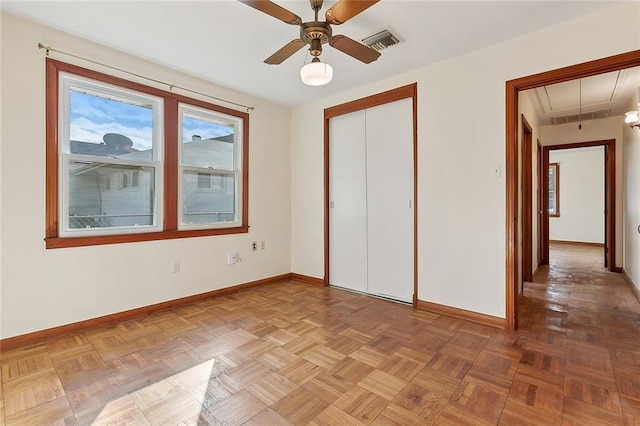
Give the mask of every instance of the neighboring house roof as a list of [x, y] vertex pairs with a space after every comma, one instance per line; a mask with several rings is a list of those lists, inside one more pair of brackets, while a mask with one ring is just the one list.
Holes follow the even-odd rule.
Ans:
[[70, 143], [71, 152], [77, 154], [101, 156], [117, 156], [133, 152], [137, 152], [140, 150], [133, 148], [133, 143], [130, 138], [120, 134], [112, 133], [108, 133], [103, 136], [103, 143], [97, 143], [77, 141], [71, 140]]

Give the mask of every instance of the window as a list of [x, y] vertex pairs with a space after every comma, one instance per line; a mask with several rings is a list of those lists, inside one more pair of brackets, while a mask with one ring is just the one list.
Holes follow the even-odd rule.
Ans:
[[235, 117], [223, 115], [184, 104], [179, 104], [179, 113], [181, 136], [180, 162], [181, 170], [180, 199], [182, 204], [179, 225], [181, 229], [188, 229], [194, 226], [213, 228], [224, 226], [238, 221], [238, 199], [236, 195], [241, 183], [241, 166], [238, 161], [242, 156], [240, 144], [236, 143], [238, 133], [242, 131], [240, 126], [241, 122]]
[[49, 59], [47, 59], [47, 217], [46, 248], [53, 248], [189, 237], [248, 232], [248, 114]]
[[559, 163], [550, 163], [549, 166], [548, 176], [549, 176], [548, 180], [549, 188], [548, 205], [549, 217], [560, 217], [559, 202], [559, 179], [560, 167]]

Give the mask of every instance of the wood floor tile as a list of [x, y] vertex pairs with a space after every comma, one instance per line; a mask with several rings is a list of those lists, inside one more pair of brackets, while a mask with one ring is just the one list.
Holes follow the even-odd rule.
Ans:
[[443, 411], [444, 418], [456, 418], [465, 419], [468, 415], [472, 414], [474, 418], [479, 419], [495, 424], [498, 422], [508, 395], [477, 382], [464, 380], [454, 394], [450, 397], [450, 402]]
[[326, 347], [322, 346], [318, 346], [302, 354], [301, 358], [305, 359], [311, 362], [320, 367], [328, 370], [335, 365], [345, 357], [345, 355]]
[[6, 383], [19, 378], [28, 376], [38, 371], [47, 370], [53, 368], [53, 363], [45, 345], [44, 344], [24, 349], [18, 349], [5, 354], [2, 358], [2, 380]]
[[131, 396], [126, 396], [113, 400], [105, 404], [94, 419], [86, 423], [80, 423], [83, 425], [98, 425], [102, 426], [111, 425], [152, 425], [150, 423], [136, 404]]
[[[223, 385], [217, 377], [190, 387], [188, 390], [201, 404], [203, 411], [208, 410], [215, 406], [225, 399], [232, 395], [232, 392]], [[243, 389], [231, 389], [234, 391], [239, 391]]]
[[66, 425], [249, 425], [407, 425], [438, 424], [507, 425], [638, 424], [640, 410], [640, 304], [622, 275], [603, 270], [601, 252], [597, 248], [553, 243], [550, 266], [540, 266], [518, 302], [520, 330], [513, 333], [342, 290], [285, 281], [195, 303], [23, 348], [0, 352], [0, 424], [33, 425], [47, 424]]
[[387, 359], [387, 355], [367, 345], [364, 345], [349, 355], [352, 358], [362, 362], [372, 367], [377, 368], [381, 366]]
[[303, 388], [297, 388], [287, 396], [281, 399], [275, 404], [271, 408], [288, 421], [295, 425], [305, 425], [316, 417], [329, 406], [329, 403]]
[[420, 423], [432, 423], [436, 420], [447, 405], [455, 389], [448, 388], [444, 386], [440, 386], [435, 382], [430, 382], [422, 380], [413, 380], [398, 394], [391, 405], [391, 412], [385, 410], [383, 415], [391, 419], [398, 418], [411, 418], [420, 419]]
[[640, 400], [640, 376], [630, 377], [619, 375], [617, 374], [616, 379], [617, 389], [620, 395], [625, 396], [629, 398]]
[[66, 398], [57, 398], [47, 402], [13, 416], [7, 415], [4, 425], [9, 426], [40, 425], [55, 423], [60, 424], [67, 424], [72, 425], [77, 424], [72, 411]]
[[[562, 388], [564, 385], [565, 359], [553, 357], [541, 352], [537, 352], [529, 350], [524, 350], [516, 376], [516, 377], [528, 382], [532, 380], [539, 383], [552, 385]], [[528, 377], [528, 379], [523, 378]]]
[[312, 363], [303, 359], [299, 358], [286, 366], [278, 370], [280, 374], [299, 385], [301, 385], [312, 379], [324, 370]]
[[245, 387], [247, 391], [259, 399], [268, 406], [271, 406], [297, 388], [299, 386], [285, 377], [275, 372], [270, 372], [259, 379], [254, 381]]
[[106, 378], [100, 378], [85, 384], [66, 391], [66, 396], [78, 422], [84, 424], [93, 420], [102, 409], [106, 403], [127, 396], [126, 392], [115, 377], [108, 377]]
[[425, 424], [431, 424], [425, 421], [425, 419], [393, 403], [391, 403], [378, 415], [371, 424], [378, 426], [416, 425]]
[[54, 369], [48, 369], [39, 371], [26, 377], [22, 377], [5, 383], [3, 387], [3, 394], [4, 398], [6, 415], [9, 419], [47, 402], [55, 400], [64, 396], [65, 392], [59, 378]]
[[[552, 386], [539, 386], [535, 384], [525, 382], [515, 379], [508, 395], [508, 400], [520, 404], [535, 408], [538, 411], [543, 411], [550, 414], [555, 417], [561, 418], [563, 409], [563, 404], [564, 396], [562, 391], [556, 387]], [[520, 411], [514, 406], [513, 414]], [[527, 413], [533, 410], [526, 410]]]
[[331, 404], [354, 386], [353, 382], [349, 381], [334, 373], [322, 371], [315, 377], [304, 384], [303, 388], [330, 404]]
[[408, 382], [385, 372], [380, 370], [375, 370], [361, 380], [358, 384], [359, 386], [384, 398], [388, 400], [393, 400], [402, 389], [405, 388]]
[[640, 426], [640, 400], [628, 398], [621, 395], [621, 405], [624, 418], [624, 424], [627, 426]]
[[199, 416], [202, 410], [200, 402], [190, 393], [185, 391], [185, 392], [174, 393], [165, 398], [166, 395], [153, 395], [157, 398], [160, 398], [160, 401], [153, 405], [143, 409], [139, 407], [151, 425], [160, 425], [177, 424], [188, 421], [193, 418]]
[[353, 383], [357, 383], [370, 373], [374, 368], [364, 363], [350, 357], [346, 357], [334, 366], [330, 371], [336, 375], [344, 379]]
[[351, 416], [344, 412], [344, 411], [333, 406], [329, 406], [317, 416], [314, 420], [309, 423], [309, 426], [333, 426], [337, 425], [346, 426], [359, 426], [363, 424], [363, 423], [355, 419]]
[[506, 426], [515, 425], [537, 426], [542, 425], [556, 425], [562, 423], [562, 411], [559, 412], [547, 411], [525, 403], [512, 399], [508, 399], [504, 408], [498, 424]]
[[245, 390], [241, 390], [240, 392], [233, 394], [212, 407], [209, 410], [213, 416], [223, 424], [234, 425], [240, 425], [256, 416], [268, 406]]
[[372, 392], [359, 386], [355, 386], [337, 400], [332, 404], [337, 408], [344, 412], [355, 419], [365, 424], [370, 424], [384, 409], [389, 404], [387, 400]]
[[619, 413], [603, 409], [593, 405], [570, 398], [565, 398], [563, 404], [563, 425], [582, 425], [591, 424], [614, 425], [620, 425], [624, 423], [623, 416]]
[[605, 387], [597, 383], [589, 382], [568, 376], [565, 379], [565, 396], [572, 399], [580, 401], [611, 411], [619, 413], [621, 412], [620, 402], [618, 393], [615, 387], [611, 388]]
[[245, 426], [288, 426], [293, 425], [281, 416], [276, 412], [269, 408], [267, 408], [259, 413], [247, 422], [242, 425]]
[[462, 379], [466, 375], [472, 364], [451, 356], [438, 353], [425, 365], [430, 369], [441, 374], [445, 374], [457, 379]]

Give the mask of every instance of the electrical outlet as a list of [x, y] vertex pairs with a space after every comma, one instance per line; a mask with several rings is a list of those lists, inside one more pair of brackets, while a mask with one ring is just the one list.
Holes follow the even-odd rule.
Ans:
[[172, 263], [172, 273], [179, 273], [180, 271], [180, 263], [179, 261], [175, 261], [173, 262]]
[[265, 250], [266, 248], [266, 242], [267, 241], [263, 240], [261, 242], [261, 250]]
[[254, 241], [251, 243], [252, 251], [257, 251], [257, 243], [258, 242]]

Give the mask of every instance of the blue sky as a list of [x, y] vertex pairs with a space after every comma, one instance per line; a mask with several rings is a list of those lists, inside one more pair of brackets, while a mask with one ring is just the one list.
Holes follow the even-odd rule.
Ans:
[[[133, 141], [135, 149], [146, 150], [152, 148], [152, 110], [149, 108], [77, 92], [72, 90], [70, 100], [70, 123], [71, 139], [74, 140], [95, 143], [102, 143], [104, 133], [117, 133], [125, 135]], [[200, 135], [203, 139], [227, 135], [233, 132], [232, 128], [200, 119], [185, 117], [183, 121], [183, 141], [190, 141], [193, 135]]]

